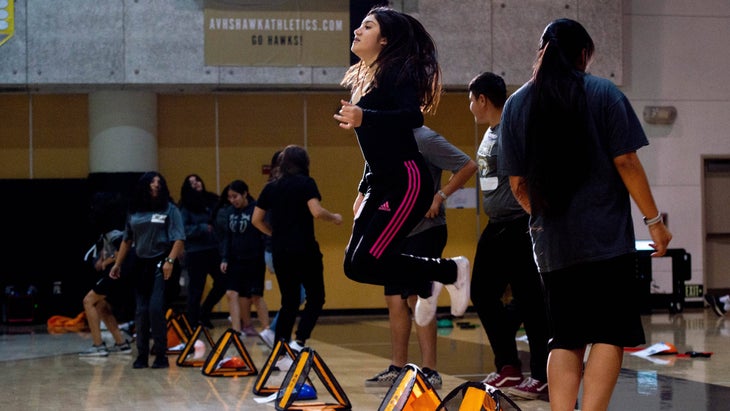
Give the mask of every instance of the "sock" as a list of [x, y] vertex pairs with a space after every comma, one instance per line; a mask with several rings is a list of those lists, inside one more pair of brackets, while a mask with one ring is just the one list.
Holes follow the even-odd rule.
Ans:
[[[449, 273], [445, 275], [441, 281], [444, 284], [452, 284], [457, 280], [458, 276], [458, 270], [454, 270], [454, 271]], [[456, 264], [454, 261], [453, 263], [456, 268]], [[452, 261], [450, 260], [441, 260], [444, 261]]]

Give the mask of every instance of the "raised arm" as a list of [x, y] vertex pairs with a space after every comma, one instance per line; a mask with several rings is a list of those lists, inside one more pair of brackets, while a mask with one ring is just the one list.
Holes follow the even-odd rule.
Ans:
[[342, 224], [342, 216], [337, 213], [332, 213], [323, 207], [320, 202], [317, 198], [311, 198], [307, 203], [309, 209], [311, 213], [314, 218], [319, 219], [326, 221], [332, 222], [337, 225]]
[[431, 206], [426, 215], [427, 218], [433, 218], [437, 216], [439, 212], [440, 206], [445, 200], [455, 192], [464, 186], [464, 185], [476, 172], [478, 168], [476, 162], [470, 159], [465, 165], [452, 175], [448, 182], [443, 186], [439, 192], [435, 194]]

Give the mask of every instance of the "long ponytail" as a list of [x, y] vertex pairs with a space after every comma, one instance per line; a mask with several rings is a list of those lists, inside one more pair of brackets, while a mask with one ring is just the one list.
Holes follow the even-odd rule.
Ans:
[[589, 131], [589, 116], [583, 79], [585, 64], [594, 51], [593, 41], [583, 27], [577, 22], [565, 18], [550, 23], [543, 34], [533, 74], [527, 126], [527, 179], [531, 205], [534, 211], [549, 214], [560, 214], [566, 210], [574, 194], [585, 181], [591, 166], [590, 158], [591, 142]]

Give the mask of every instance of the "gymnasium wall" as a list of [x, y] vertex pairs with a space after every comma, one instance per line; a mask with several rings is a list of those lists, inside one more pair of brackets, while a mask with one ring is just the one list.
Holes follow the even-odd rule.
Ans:
[[[228, 94], [160, 94], [157, 99], [159, 170], [166, 178], [172, 194], [177, 198], [184, 177], [192, 172], [201, 175], [208, 189], [217, 193], [232, 180], [240, 178], [248, 183], [253, 195], [257, 196], [267, 179], [261, 167], [269, 164], [272, 154], [287, 144], [306, 146], [311, 157], [311, 173], [317, 182], [326, 208], [342, 214], [345, 220], [341, 226], [320, 222], [316, 223], [317, 237], [324, 255], [327, 296], [325, 310], [384, 308], [382, 288], [355, 283], [345, 277], [342, 271], [342, 259], [352, 223], [352, 206], [363, 167], [363, 160], [353, 132], [340, 129], [331, 117], [340, 99], [347, 96], [344, 92], [255, 92]], [[0, 163], [0, 179], [27, 179], [30, 185], [34, 179], [62, 179], [56, 183], [63, 185], [63, 179], [85, 179], [88, 175], [88, 101], [84, 94], [12, 95], [0, 95], [0, 111], [10, 114], [0, 124]], [[473, 158], [484, 128], [476, 129], [469, 109], [466, 91], [454, 90], [445, 94], [436, 116], [426, 116], [427, 125], [440, 132]], [[474, 209], [448, 209], [449, 241], [445, 254], [473, 256], [478, 236], [485, 221]], [[70, 193], [47, 199], [50, 205], [59, 202], [86, 204], [88, 192]], [[274, 289], [264, 295], [271, 310], [276, 310], [280, 303], [275, 277], [267, 275]], [[88, 238], [72, 238], [76, 233], [70, 232], [66, 242], [78, 242], [80, 247], [87, 246]], [[82, 257], [74, 254], [58, 270], [72, 270], [74, 259]], [[475, 181], [473, 177], [466, 185], [475, 191]], [[32, 216], [17, 216], [26, 221], [34, 221]], [[448, 297], [444, 297], [443, 305], [448, 305]]]

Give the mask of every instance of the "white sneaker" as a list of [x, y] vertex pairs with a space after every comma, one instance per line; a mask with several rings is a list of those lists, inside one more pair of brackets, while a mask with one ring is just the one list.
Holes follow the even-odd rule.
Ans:
[[286, 371], [290, 368], [293, 363], [293, 361], [288, 355], [284, 355], [278, 359], [275, 364], [275, 366], [278, 370], [282, 371]]
[[418, 326], [426, 326], [433, 320], [436, 314], [437, 308], [438, 297], [443, 287], [442, 283], [434, 281], [432, 284], [431, 296], [425, 299], [419, 296], [414, 311], [414, 317], [415, 321]]
[[275, 334], [275, 332], [269, 328], [266, 328], [259, 333], [260, 338], [268, 348], [273, 348], [274, 344]]
[[179, 352], [185, 349], [186, 343], [185, 343], [182, 342], [177, 345], [168, 348], [168, 351], [172, 351]]
[[289, 343], [289, 346], [294, 352], [299, 353], [305, 347], [301, 345], [295, 340], [291, 340]]
[[454, 316], [459, 317], [464, 314], [469, 305], [470, 299], [470, 265], [469, 261], [466, 257], [460, 256], [451, 259], [456, 263], [457, 269], [457, 278], [454, 283], [445, 285], [446, 288], [450, 295], [451, 301], [451, 314]]

